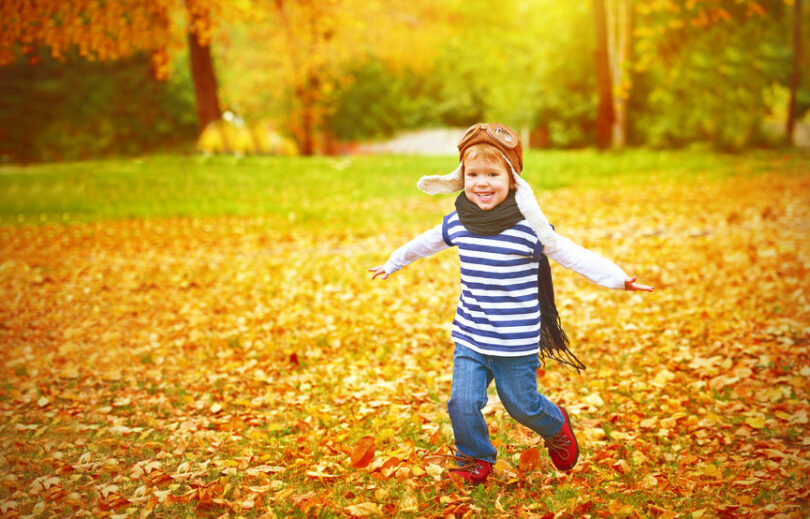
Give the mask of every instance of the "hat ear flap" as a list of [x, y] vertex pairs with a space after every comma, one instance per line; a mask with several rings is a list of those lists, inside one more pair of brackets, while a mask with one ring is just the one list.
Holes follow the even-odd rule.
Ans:
[[557, 244], [556, 233], [541, 210], [533, 192], [529, 184], [517, 174], [513, 172], [513, 176], [517, 187], [515, 197], [516, 202], [520, 211], [536, 234], [543, 246], [544, 253], [552, 251], [557, 248]]
[[454, 193], [464, 188], [464, 182], [462, 172], [462, 162], [452, 173], [444, 175], [432, 175], [424, 176], [418, 181], [417, 186], [419, 189], [429, 195]]

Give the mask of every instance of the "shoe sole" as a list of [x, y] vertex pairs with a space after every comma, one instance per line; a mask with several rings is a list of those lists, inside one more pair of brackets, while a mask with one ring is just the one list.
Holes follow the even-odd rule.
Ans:
[[557, 469], [565, 472], [569, 471], [575, 467], [578, 461], [579, 455], [579, 448], [578, 443], [576, 437], [574, 433], [573, 427], [568, 414], [565, 408], [559, 407], [563, 413], [566, 421], [569, 425], [569, 429], [571, 433], [572, 438], [574, 439], [574, 443], [576, 448], [576, 456], [572, 464], [568, 468], [562, 469]]

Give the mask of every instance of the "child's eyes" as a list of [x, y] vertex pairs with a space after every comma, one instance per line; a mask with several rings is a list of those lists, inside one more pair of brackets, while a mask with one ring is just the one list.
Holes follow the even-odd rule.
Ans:
[[[492, 177], [500, 176], [501, 174], [500, 172], [496, 171], [490, 171], [492, 172], [481, 173], [482, 175], [486, 175]], [[476, 172], [467, 172], [467, 176], [471, 177], [475, 177], [479, 174]]]

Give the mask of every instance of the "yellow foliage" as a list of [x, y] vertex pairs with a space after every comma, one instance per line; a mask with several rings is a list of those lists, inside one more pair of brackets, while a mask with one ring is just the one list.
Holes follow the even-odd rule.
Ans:
[[272, 129], [270, 125], [262, 122], [247, 126], [243, 125], [238, 126], [224, 121], [217, 121], [208, 125], [198, 138], [197, 149], [208, 154], [214, 154], [231, 153], [239, 155], [249, 155], [260, 154], [294, 156], [298, 154], [297, 146], [293, 140]]

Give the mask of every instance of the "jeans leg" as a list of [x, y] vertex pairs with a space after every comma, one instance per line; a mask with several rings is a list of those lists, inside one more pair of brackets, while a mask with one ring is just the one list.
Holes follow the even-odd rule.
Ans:
[[466, 455], [495, 464], [497, 451], [490, 441], [488, 428], [481, 411], [488, 401], [486, 391], [493, 377], [485, 356], [460, 345], [455, 345], [454, 364], [451, 397], [447, 405], [453, 430], [457, 450]]
[[564, 422], [564, 418], [560, 409], [537, 390], [537, 384], [536, 371], [539, 366], [539, 357], [535, 354], [526, 356], [514, 357], [500, 357], [494, 358], [492, 363], [496, 388], [500, 398], [506, 410], [515, 420], [539, 434], [544, 438], [551, 438], [558, 433]]

